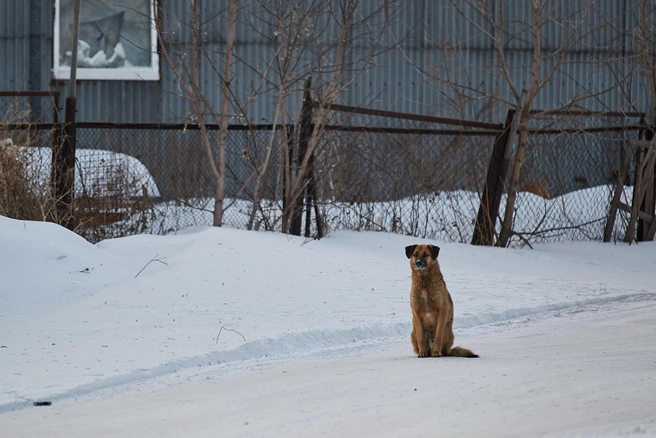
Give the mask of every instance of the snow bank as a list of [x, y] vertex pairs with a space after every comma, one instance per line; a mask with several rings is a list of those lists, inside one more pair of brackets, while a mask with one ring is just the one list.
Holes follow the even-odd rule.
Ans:
[[[0, 412], [14, 410], [39, 399], [62, 400], [129, 383], [137, 383], [174, 373], [264, 357], [281, 358], [312, 354], [322, 350], [355, 348], [373, 340], [406, 338], [410, 331], [409, 287], [410, 271], [403, 247], [418, 242], [416, 238], [388, 233], [337, 232], [317, 242], [276, 233], [248, 232], [234, 229], [199, 227], [168, 236], [139, 235], [89, 244], [75, 234], [53, 224], [16, 221], [0, 217], [0, 278], [4, 279], [0, 294], [0, 359], [4, 365], [0, 381]], [[454, 326], [457, 330], [500, 324], [511, 319], [591, 305], [611, 305], [617, 301], [654, 300], [653, 286], [656, 273], [656, 246], [653, 242], [630, 246], [586, 242], [543, 245], [532, 251], [474, 247], [469, 245], [435, 242], [441, 246], [440, 261], [456, 310]]]
[[[76, 196], [101, 197], [110, 197], [114, 196], [127, 197], [141, 197], [145, 192], [148, 196], [155, 197], [161, 196], [159, 190], [153, 178], [144, 164], [136, 158], [122, 153], [92, 149], [77, 149], [75, 153], [76, 157], [75, 180], [75, 190]], [[32, 147], [34, 148], [19, 148], [26, 162], [26, 170], [30, 179], [42, 187], [49, 186], [52, 158], [52, 148]]]

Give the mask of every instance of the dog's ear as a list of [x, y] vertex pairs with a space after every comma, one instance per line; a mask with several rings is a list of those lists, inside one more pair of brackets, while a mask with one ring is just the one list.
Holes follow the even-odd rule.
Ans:
[[440, 249], [441, 248], [435, 245], [428, 245], [428, 248], [429, 246], [431, 253], [431, 257], [432, 255], [433, 259], [437, 260]]
[[408, 259], [411, 257], [413, 252], [417, 245], [416, 244], [414, 245], [410, 245], [405, 247], [405, 252]]

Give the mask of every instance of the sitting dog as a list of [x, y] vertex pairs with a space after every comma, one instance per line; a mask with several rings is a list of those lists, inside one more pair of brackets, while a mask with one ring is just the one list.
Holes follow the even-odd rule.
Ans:
[[451, 356], [475, 358], [479, 356], [467, 349], [460, 347], [453, 347], [454, 337], [452, 328], [454, 312], [453, 303], [447, 288], [437, 260], [440, 248], [434, 245], [410, 245], [405, 248], [412, 272], [412, 283], [410, 295], [410, 302], [413, 318], [413, 329], [411, 335], [411, 340], [415, 354], [419, 357], [432, 357]]

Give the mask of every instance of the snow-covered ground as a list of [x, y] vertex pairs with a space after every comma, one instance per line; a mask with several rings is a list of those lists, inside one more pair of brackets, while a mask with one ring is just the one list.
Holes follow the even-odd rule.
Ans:
[[[621, 245], [583, 242], [536, 245], [535, 249], [501, 249], [440, 242], [440, 263], [455, 304], [456, 343], [478, 352], [480, 359], [417, 359], [408, 339], [411, 318], [408, 300], [410, 273], [403, 247], [419, 240], [397, 234], [339, 231], [317, 242], [275, 233], [199, 227], [164, 236], [139, 235], [92, 244], [55, 224], [0, 219], [0, 436], [501, 436], [656, 436], [656, 244]], [[33, 406], [42, 401], [52, 402], [52, 406]]]

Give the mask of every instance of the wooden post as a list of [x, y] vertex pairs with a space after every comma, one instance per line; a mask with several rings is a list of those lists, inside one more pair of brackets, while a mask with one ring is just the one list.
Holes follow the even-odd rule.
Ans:
[[53, 124], [58, 124], [59, 122], [59, 93], [58, 91], [54, 91], [50, 93], [53, 100]]
[[609, 214], [605, 227], [603, 241], [606, 242], [611, 242], [612, 234], [616, 219], [617, 211], [620, 206], [621, 196], [624, 189], [624, 183], [626, 175], [627, 175], [633, 148], [629, 146], [621, 152], [619, 168], [617, 170], [615, 191], [612, 201], [611, 199]]
[[314, 191], [314, 177], [313, 172], [314, 158], [314, 154], [312, 154], [309, 159], [308, 162], [307, 183], [305, 205], [305, 237], [308, 238], [311, 236], [311, 224], [312, 206]]
[[[656, 236], [656, 165], [653, 171], [653, 182], [651, 192], [651, 209], [647, 210], [652, 216], [652, 222], [649, 228], [646, 233], [645, 240], [649, 241], [653, 241]], [[649, 141], [653, 142], [656, 135], [656, 125], [653, 125], [647, 130], [645, 138]]]
[[[312, 196], [315, 213], [315, 218], [317, 230], [317, 238], [320, 239], [324, 237], [325, 233], [323, 221], [319, 207], [317, 202], [316, 189], [316, 184], [313, 190], [313, 196]], [[314, 178], [312, 183], [315, 184]]]
[[[511, 176], [510, 185], [507, 192], [507, 200], [505, 213], [501, 231], [496, 245], [502, 247], [506, 247], [512, 233], [512, 222], [514, 214], [514, 209], [518, 188], [518, 183], [521, 169], [523, 162], [523, 157], [525, 152], [526, 138], [522, 137], [527, 135], [528, 126], [518, 140], [518, 146], [515, 155], [513, 170]], [[528, 92], [523, 90], [519, 100], [516, 117], [517, 127], [518, 129], [520, 121], [524, 116], [524, 112], [529, 110], [526, 104], [528, 96]], [[517, 130], [511, 130], [511, 135], [516, 134]], [[509, 149], [506, 153], [510, 154]]]
[[491, 246], [494, 242], [494, 235], [500, 202], [503, 193], [504, 183], [507, 173], [509, 161], [507, 155], [509, 144], [511, 126], [516, 112], [513, 108], [507, 111], [507, 116], [503, 131], [496, 137], [488, 168], [485, 186], [482, 195], [471, 243], [472, 245]]
[[287, 183], [287, 175], [291, 175], [292, 171], [291, 161], [292, 161], [291, 157], [293, 156], [294, 142], [294, 125], [290, 124], [286, 125], [287, 143], [287, 153], [284, 155], [286, 158], [283, 164], [282, 191], [282, 204], [283, 218], [288, 212], [288, 198], [289, 194], [288, 191], [290, 188]]
[[508, 111], [503, 133], [497, 137], [488, 169], [487, 177], [472, 239], [472, 245], [485, 245], [490, 246], [494, 244], [494, 237], [501, 199], [505, 188], [505, 181], [507, 177], [512, 149], [517, 134], [521, 113], [521, 109], [526, 103], [527, 93], [523, 91], [517, 109], [512, 109]]
[[317, 232], [316, 237], [320, 239], [323, 237], [323, 224], [317, 202], [316, 183], [314, 168], [314, 154], [312, 154], [308, 162], [309, 169], [308, 170], [308, 175], [306, 207], [305, 237], [311, 237], [311, 217], [312, 209], [314, 208], [315, 217]]
[[[299, 166], [304, 160], [308, 145], [309, 140], [312, 135], [314, 127], [313, 122], [313, 109], [311, 103], [311, 78], [308, 78], [306, 82], [303, 97], [303, 103], [301, 111], [298, 155], [297, 162]], [[301, 187], [303, 188], [291, 207], [293, 209], [291, 219], [292, 221], [290, 229], [290, 234], [301, 236], [301, 229], [304, 200], [307, 189], [308, 173], [306, 173], [305, 182]]]
[[[640, 210], [652, 216], [656, 216], [656, 204], [655, 200], [656, 196], [656, 168], [653, 166], [645, 170], [645, 177], [643, 183], [644, 185], [645, 195], [640, 207]], [[653, 240], [654, 236], [652, 229], [656, 229], [655, 220], [650, 224], [641, 217], [638, 218], [636, 241], [646, 241]], [[643, 136], [644, 140], [651, 142], [654, 137], [654, 127], [647, 129]]]
[[58, 141], [52, 155], [52, 180], [54, 200], [57, 214], [56, 221], [60, 224], [71, 229], [76, 228], [73, 219], [74, 210], [73, 206], [74, 198], [75, 164], [76, 129], [76, 89], [77, 55], [79, 32], [79, 23], [81, 0], [75, 0], [74, 7], [73, 39], [69, 87], [69, 93], [65, 103], [65, 120], [63, 140], [60, 144]]
[[[654, 217], [641, 208], [644, 202], [648, 187], [653, 184], [654, 167], [656, 163], [656, 145], [653, 140], [651, 142], [643, 140], [634, 140], [633, 143], [638, 150], [636, 162], [636, 166], [635, 179], [632, 204], [629, 209], [630, 216], [624, 240], [627, 243], [632, 243], [635, 238], [637, 241], [636, 230], [636, 224], [641, 215], [649, 222], [654, 222]], [[643, 155], [642, 149], [646, 150]]]

